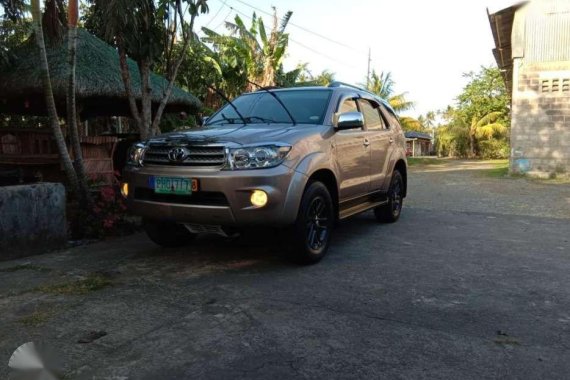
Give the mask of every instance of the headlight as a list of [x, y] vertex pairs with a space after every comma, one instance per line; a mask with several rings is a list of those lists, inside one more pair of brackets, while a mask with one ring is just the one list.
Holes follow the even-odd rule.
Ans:
[[144, 144], [140, 143], [136, 143], [138, 144], [135, 144], [130, 148], [128, 153], [127, 164], [132, 165], [142, 166], [143, 162], [144, 154], [147, 148]]
[[291, 149], [291, 146], [286, 145], [282, 146], [272, 145], [267, 145], [265, 146], [261, 146], [238, 148], [230, 148], [228, 152], [228, 165], [229, 169], [238, 170], [250, 169], [267, 168], [278, 166], [282, 163]]

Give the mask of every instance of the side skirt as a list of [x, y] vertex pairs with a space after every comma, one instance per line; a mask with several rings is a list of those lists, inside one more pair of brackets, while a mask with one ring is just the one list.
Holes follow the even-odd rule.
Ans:
[[350, 199], [340, 202], [339, 207], [339, 219], [342, 220], [355, 215], [383, 205], [388, 203], [387, 195], [387, 191], [376, 191], [365, 195]]

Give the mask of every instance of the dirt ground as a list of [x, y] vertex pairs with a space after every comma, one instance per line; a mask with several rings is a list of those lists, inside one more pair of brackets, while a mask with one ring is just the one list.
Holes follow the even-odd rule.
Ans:
[[555, 218], [570, 218], [570, 181], [556, 180], [541, 180], [525, 178], [514, 178], [505, 176], [505, 161], [481, 161], [437, 159], [429, 159], [425, 165], [421, 160], [411, 168], [409, 198], [407, 200], [408, 205], [418, 208], [461, 211], [536, 216]]
[[400, 222], [390, 225], [378, 224], [370, 211], [340, 224], [327, 257], [318, 265], [303, 267], [292, 265], [279, 247], [288, 243], [264, 232], [230, 240], [205, 235], [189, 247], [167, 250], [156, 247], [142, 234], [32, 257], [0, 263], [0, 379], [14, 378], [6, 363], [16, 348], [29, 341], [46, 346], [59, 360], [64, 379], [262, 379], [309, 378], [464, 379], [567, 379], [570, 365], [570, 185], [497, 177], [497, 162], [438, 161], [434, 164], [413, 166], [409, 172], [409, 193]]

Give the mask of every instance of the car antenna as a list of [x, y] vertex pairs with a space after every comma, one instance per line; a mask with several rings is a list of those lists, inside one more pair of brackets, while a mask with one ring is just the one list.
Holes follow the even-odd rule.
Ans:
[[282, 101], [276, 94], [271, 91], [270, 92], [270, 88], [260, 86], [260, 85], [248, 80], [246, 81], [253, 85], [258, 87], [259, 89], [268, 93], [278, 101], [278, 102], [286, 112], [289, 117], [294, 125], [298, 124], [297, 123], [292, 115], [288, 109]]
[[208, 84], [205, 85], [212, 90], [217, 94], [231, 106], [242, 121], [245, 126], [247, 124], [246, 120], [233, 103], [223, 92], [216, 88]]

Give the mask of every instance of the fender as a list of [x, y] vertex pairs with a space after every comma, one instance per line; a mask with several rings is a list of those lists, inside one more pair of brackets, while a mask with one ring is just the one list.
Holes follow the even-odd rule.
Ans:
[[324, 169], [335, 173], [336, 167], [336, 162], [331, 161], [331, 154], [327, 155], [325, 152], [319, 151], [310, 154], [304, 157], [294, 168], [295, 174], [291, 182], [287, 191], [287, 196], [284, 209], [284, 219], [292, 223], [296, 219], [304, 190], [312, 174], [319, 170]]

